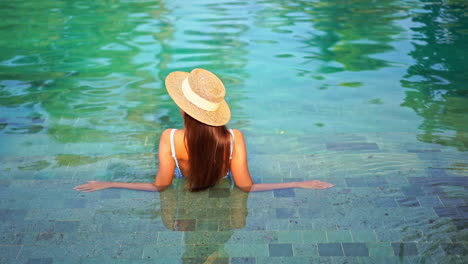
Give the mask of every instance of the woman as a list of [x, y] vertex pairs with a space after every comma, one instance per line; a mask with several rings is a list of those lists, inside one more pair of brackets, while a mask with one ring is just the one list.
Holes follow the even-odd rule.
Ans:
[[165, 83], [170, 96], [179, 107], [184, 120], [184, 130], [167, 129], [162, 133], [159, 146], [159, 167], [154, 183], [135, 183], [113, 182], [90, 181], [86, 184], [73, 188], [79, 191], [88, 192], [111, 188], [120, 188], [149, 191], [161, 191], [170, 186], [175, 175], [180, 178], [185, 175], [187, 179], [187, 188], [191, 191], [201, 191], [215, 185], [223, 178], [232, 175], [232, 179], [237, 187], [246, 192], [290, 188], [326, 189], [333, 186], [332, 184], [316, 180], [309, 181], [282, 183], [254, 184], [249, 173], [246, 147], [243, 135], [239, 130], [228, 130], [225, 126], [231, 118], [230, 110], [224, 98], [225, 90], [223, 83], [211, 72], [201, 69], [195, 69], [190, 72], [173, 72], [167, 76]]

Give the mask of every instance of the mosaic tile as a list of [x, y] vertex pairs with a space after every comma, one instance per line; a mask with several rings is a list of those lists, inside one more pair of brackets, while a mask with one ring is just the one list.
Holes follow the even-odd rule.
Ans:
[[320, 256], [342, 256], [344, 255], [341, 244], [339, 243], [318, 243], [318, 249]]
[[398, 204], [403, 207], [416, 207], [420, 206], [420, 205], [416, 197], [397, 197], [395, 199]]
[[377, 241], [375, 232], [372, 230], [352, 230], [351, 233], [353, 241], [354, 242], [375, 242]]
[[293, 255], [292, 246], [291, 244], [269, 244], [269, 255], [272, 257], [280, 257], [291, 256]]
[[277, 218], [282, 219], [292, 219], [300, 217], [298, 215], [298, 214], [297, 210], [293, 208], [277, 208], [276, 210], [276, 214]]
[[286, 221], [288, 222], [288, 223], [284, 229], [287, 230], [310, 230], [314, 228], [314, 224], [315, 220], [313, 219], [291, 219]]
[[362, 150], [375, 150], [379, 149], [378, 145], [375, 143], [326, 143], [326, 146], [328, 150], [337, 151], [346, 151], [353, 150], [351, 151]]
[[351, 233], [347, 230], [327, 230], [326, 232], [328, 240], [328, 242], [352, 242], [352, 240]]
[[439, 217], [455, 217], [459, 216], [459, 212], [456, 208], [450, 207], [435, 207], [433, 208], [436, 213]]
[[415, 186], [409, 186], [407, 187], [403, 187], [401, 188], [403, 192], [404, 195], [407, 196], [415, 197], [416, 196], [424, 196], [425, 194], [425, 193], [421, 187]]
[[331, 264], [335, 263], [333, 257], [311, 256], [313, 257], [308, 257], [307, 260], [309, 262], [305, 262], [303, 263], [316, 264]]
[[334, 256], [333, 259], [334, 263], [339, 264], [360, 264], [361, 262], [360, 257], [346, 256]]
[[267, 244], [250, 244], [248, 243], [243, 245], [243, 256], [250, 257], [266, 257], [270, 255], [268, 254], [272, 254], [269, 251], [269, 245]]
[[53, 263], [53, 259], [51, 258], [31, 258], [25, 263], [28, 264], [51, 264]]
[[182, 248], [176, 247], [169, 245], [146, 245], [143, 247], [143, 251], [142, 258], [154, 259], [158, 259], [161, 257], [171, 257], [180, 256], [182, 253]]
[[318, 252], [318, 248], [317, 244], [313, 243], [315, 244], [292, 244], [293, 250], [293, 255], [296, 256], [319, 256]]
[[421, 207], [439, 207], [443, 206], [438, 196], [418, 196], [417, 199]]
[[256, 258], [254, 257], [234, 257], [230, 259], [230, 264], [256, 264]]
[[0, 256], [2, 256], [2, 258], [11, 259], [15, 259], [22, 248], [22, 246], [18, 245], [0, 245]]
[[0, 245], [18, 245], [22, 244], [24, 239], [25, 235], [24, 233], [13, 233], [1, 232], [0, 235]]
[[394, 256], [394, 252], [393, 248], [390, 243], [367, 243], [367, 246], [369, 250], [369, 256]]
[[369, 256], [369, 251], [365, 243], [342, 243], [342, 245], [344, 252], [345, 256]]
[[258, 257], [257, 260], [257, 264], [300, 264], [307, 263], [307, 257]]
[[304, 243], [323, 243], [328, 242], [326, 233], [323, 231], [318, 230], [314, 231], [309, 230], [301, 232], [302, 234], [303, 239]]
[[182, 243], [184, 234], [183, 232], [175, 232], [170, 231], [166, 232], [158, 232], [157, 239], [157, 244], [164, 245], [170, 244], [175, 245], [179, 245]]
[[281, 243], [302, 243], [303, 241], [302, 236], [302, 232], [298, 231], [279, 231], [278, 234], [278, 242]]
[[80, 224], [80, 221], [55, 221], [54, 226], [54, 231], [57, 232], [76, 232]]
[[446, 252], [447, 255], [458, 255], [467, 256], [468, 254], [468, 250], [466, 246], [466, 243], [465, 245], [461, 243], [442, 243], [441, 245], [442, 249]]
[[21, 209], [0, 209], [0, 221], [13, 221], [15, 222], [24, 220], [25, 217], [27, 213], [27, 210]]
[[398, 256], [409, 256], [418, 255], [418, 251], [415, 243], [393, 243], [390, 245], [392, 245], [394, 252], [395, 255]]
[[278, 189], [280, 190], [275, 190], [273, 191], [274, 197], [295, 197], [295, 193], [294, 189]]

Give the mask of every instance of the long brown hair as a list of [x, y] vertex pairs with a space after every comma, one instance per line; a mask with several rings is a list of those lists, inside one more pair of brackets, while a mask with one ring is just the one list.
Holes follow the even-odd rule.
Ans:
[[187, 186], [190, 191], [202, 191], [216, 184], [223, 176], [227, 174], [229, 167], [229, 163], [231, 138], [226, 126], [211, 126], [204, 124], [185, 113], [183, 113], [185, 129], [186, 147], [188, 154], [190, 175], [188, 175], [188, 181]]

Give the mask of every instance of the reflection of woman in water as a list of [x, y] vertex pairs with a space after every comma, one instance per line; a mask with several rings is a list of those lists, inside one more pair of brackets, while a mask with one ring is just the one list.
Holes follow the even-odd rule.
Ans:
[[159, 168], [154, 183], [135, 183], [113, 182], [90, 181], [74, 188], [79, 191], [89, 192], [109, 188], [122, 188], [149, 191], [160, 191], [166, 189], [172, 182], [175, 174], [178, 178], [187, 177], [187, 188], [191, 191], [200, 191], [216, 185], [220, 180], [226, 177], [231, 177], [237, 187], [246, 192], [290, 188], [299, 188], [322, 189], [332, 187], [332, 184], [316, 180], [297, 182], [258, 184], [253, 183], [248, 168], [246, 147], [243, 135], [239, 130], [225, 128], [231, 116], [229, 107], [224, 99], [225, 91], [223, 83], [211, 72], [201, 69], [195, 69], [191, 72], [172, 72], [166, 79], [166, 87], [170, 96], [179, 107], [184, 120], [184, 128], [180, 130], [168, 129], [162, 133], [159, 146]]
[[[248, 193], [244, 192], [237, 188], [229, 188], [230, 184], [228, 179], [222, 179], [216, 187], [210, 190], [209, 195], [205, 195], [199, 192], [191, 192], [178, 188], [181, 184], [175, 184], [161, 193], [161, 217], [164, 224], [170, 230], [184, 232], [185, 251], [182, 256], [183, 263], [221, 263], [224, 258], [227, 262], [229, 256], [224, 249], [224, 244], [230, 239], [234, 232], [233, 230], [243, 228], [246, 222], [247, 210], [246, 206]], [[203, 207], [193, 205], [203, 204]]]

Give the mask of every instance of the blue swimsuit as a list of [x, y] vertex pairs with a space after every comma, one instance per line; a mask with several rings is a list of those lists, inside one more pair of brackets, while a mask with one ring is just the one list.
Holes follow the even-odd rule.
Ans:
[[[176, 165], [175, 172], [176, 178], [183, 178], [176, 155], [175, 149], [174, 138], [174, 134], [176, 130], [177, 129], [173, 129], [172, 128], [170, 137], [171, 149], [171, 153]], [[230, 155], [230, 161], [232, 158], [233, 147], [234, 139], [234, 134], [232, 129], [227, 130], [230, 132], [231, 136]], [[231, 180], [232, 182], [232, 176], [230, 172], [229, 170], [227, 177], [229, 177]]]

